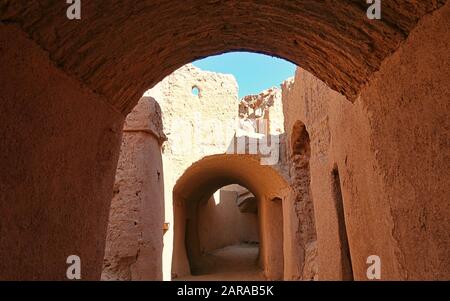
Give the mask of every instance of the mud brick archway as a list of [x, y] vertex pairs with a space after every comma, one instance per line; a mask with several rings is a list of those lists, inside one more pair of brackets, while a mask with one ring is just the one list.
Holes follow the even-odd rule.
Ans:
[[[199, 203], [207, 201], [215, 191], [224, 186], [231, 184], [238, 184], [247, 188], [255, 195], [258, 205], [258, 214], [260, 238], [260, 264], [264, 271], [265, 278], [273, 280], [282, 280], [284, 260], [283, 251], [283, 217], [282, 206], [283, 200], [292, 197], [292, 193], [288, 184], [278, 171], [271, 166], [261, 165], [259, 156], [245, 155], [232, 155], [227, 154], [208, 156], [195, 163], [187, 169], [177, 182], [173, 190], [174, 198], [174, 244], [172, 268], [172, 274], [179, 276], [189, 275], [196, 268], [194, 263], [200, 259], [200, 249], [198, 243], [198, 226], [195, 213]], [[187, 228], [187, 220], [189, 220], [191, 228]], [[189, 240], [185, 236], [189, 234]]]
[[191, 0], [182, 2], [162, 0], [140, 1], [84, 1], [81, 21], [71, 21], [66, 18], [65, 10], [67, 6], [64, 1], [53, 1], [42, 4], [38, 1], [7, 1], [0, 8], [2, 23], [15, 25], [28, 34], [30, 38], [49, 54], [51, 59], [66, 72], [102, 96], [120, 112], [129, 113], [147, 88], [155, 84], [179, 67], [198, 58], [229, 51], [244, 50], [259, 52], [284, 58], [311, 72], [334, 89], [353, 100], [357, 97], [362, 86], [380, 66], [382, 61], [396, 49], [421, 18], [444, 4], [446, 0], [430, 1], [384, 1], [383, 6], [383, 17], [381, 21], [371, 21], [366, 16], [367, 5], [362, 1], [293, 1], [251, 0], [213, 1]]
[[[179, 67], [195, 59], [229, 51], [245, 50], [273, 55], [290, 60], [311, 73], [351, 101], [365, 104], [359, 129], [368, 131], [370, 137], [382, 137], [382, 143], [365, 145], [376, 163], [370, 168], [374, 175], [366, 182], [393, 184], [383, 191], [385, 203], [377, 204], [377, 212], [358, 207], [356, 199], [351, 201], [355, 215], [374, 220], [381, 216], [388, 221], [382, 227], [390, 228], [395, 248], [388, 255], [397, 259], [389, 262], [391, 278], [402, 279], [433, 278], [448, 279], [448, 174], [449, 50], [449, 5], [446, 0], [424, 1], [383, 1], [383, 18], [377, 21], [367, 20], [365, 1], [297, 1], [247, 0], [213, 1], [191, 0], [182, 2], [165, 0], [131, 1], [83, 1], [81, 20], [73, 21], [66, 18], [67, 4], [63, 1], [0, 1], [0, 125], [1, 148], [0, 153], [0, 258], [0, 279], [66, 279], [66, 257], [75, 253], [82, 258], [82, 279], [100, 279], [109, 207], [117, 162], [124, 118], [138, 102], [143, 92]], [[411, 140], [414, 147], [415, 162], [402, 156], [411, 149]], [[355, 266], [362, 272], [365, 262], [361, 259]], [[355, 235], [354, 240], [364, 239], [363, 234]], [[423, 240], [427, 243], [417, 247], [417, 240]], [[422, 101], [414, 106], [408, 106], [418, 99]], [[353, 191], [360, 191], [360, 187], [352, 186]], [[375, 234], [371, 239], [380, 240]], [[350, 130], [354, 124], [346, 124]]]

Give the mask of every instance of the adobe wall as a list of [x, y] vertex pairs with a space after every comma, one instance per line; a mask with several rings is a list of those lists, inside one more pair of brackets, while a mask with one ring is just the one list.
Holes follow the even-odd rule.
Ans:
[[281, 88], [273, 87], [263, 91], [258, 94], [245, 96], [239, 102], [239, 119], [240, 121], [239, 128], [243, 134], [260, 133], [266, 135], [280, 135], [284, 133], [284, 122], [282, 102], [281, 97], [282, 97]]
[[296, 73], [295, 84], [286, 83], [283, 88], [283, 100], [285, 116], [285, 128], [289, 139], [294, 123], [299, 120], [305, 123], [311, 138], [311, 156], [310, 163], [312, 195], [314, 206], [317, 235], [319, 279], [342, 279], [341, 256], [338, 222], [333, 198], [333, 168], [339, 170], [354, 280], [366, 280], [366, 260], [369, 255], [379, 255], [382, 261], [382, 280], [399, 279], [450, 279], [450, 261], [448, 254], [450, 241], [448, 236], [450, 209], [448, 198], [450, 159], [450, 101], [450, 53], [450, 4], [446, 3], [445, 7], [423, 18], [405, 42], [392, 57], [386, 60], [356, 101], [352, 103], [310, 74], [300, 69]]
[[117, 112], [102, 98], [61, 71], [45, 52], [14, 26], [0, 23], [0, 67], [1, 104], [0, 115], [0, 155], [0, 259], [0, 280], [67, 280], [66, 271], [69, 266], [66, 262], [68, 255], [78, 255], [81, 260], [81, 279], [86, 280], [99, 280], [101, 272], [108, 216], [122, 132], [123, 116]]
[[201, 252], [205, 253], [231, 245], [246, 243], [255, 243], [259, 242], [258, 219], [257, 212], [252, 213], [246, 212], [241, 212], [237, 204], [238, 193], [235, 185], [231, 185], [218, 190], [206, 203], [200, 203], [198, 209], [199, 213], [198, 220], [199, 239]]
[[161, 110], [157, 102], [152, 97], [142, 97], [138, 104], [127, 117], [124, 125], [121, 152], [117, 169], [114, 190], [114, 195], [111, 204], [102, 276], [102, 280], [162, 280], [162, 268], [164, 196], [163, 170], [161, 152], [161, 144], [166, 139], [162, 131]]

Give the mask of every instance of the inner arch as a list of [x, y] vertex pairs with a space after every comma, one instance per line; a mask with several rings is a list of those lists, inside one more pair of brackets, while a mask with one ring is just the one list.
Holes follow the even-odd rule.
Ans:
[[172, 276], [180, 277], [195, 273], [196, 266], [191, 263], [198, 261], [201, 255], [198, 241], [197, 208], [198, 204], [209, 200], [212, 194], [220, 188], [232, 184], [238, 184], [246, 188], [253, 193], [258, 203], [258, 211], [260, 251], [260, 264], [267, 279], [280, 280], [283, 276], [283, 224], [282, 205], [283, 199], [290, 196], [290, 188], [285, 180], [278, 171], [269, 166], [261, 165], [258, 156], [250, 155], [233, 155], [225, 154], [208, 156], [193, 164], [178, 180], [173, 190], [174, 208], [174, 244], [172, 260]]

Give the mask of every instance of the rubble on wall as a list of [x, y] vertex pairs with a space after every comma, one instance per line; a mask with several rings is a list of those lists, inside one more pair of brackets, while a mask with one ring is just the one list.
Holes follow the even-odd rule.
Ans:
[[263, 91], [256, 95], [249, 95], [242, 98], [239, 103], [239, 129], [245, 133], [257, 133], [265, 135], [279, 135], [284, 133], [284, 124], [281, 96], [281, 88], [273, 87]]

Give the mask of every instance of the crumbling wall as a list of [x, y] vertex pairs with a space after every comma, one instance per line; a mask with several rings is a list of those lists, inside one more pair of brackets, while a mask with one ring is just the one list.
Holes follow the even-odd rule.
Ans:
[[[318, 272], [316, 258], [317, 253], [316, 246], [316, 234], [313, 202], [311, 192], [310, 162], [311, 151], [309, 134], [303, 122], [296, 120], [287, 136], [286, 153], [286, 157], [289, 162], [289, 176], [290, 182], [293, 192], [293, 197], [285, 200], [285, 212], [286, 216], [285, 235], [291, 240], [285, 243], [285, 250], [286, 266], [283, 277], [287, 280], [316, 280]], [[284, 83], [284, 87], [294, 84], [291, 79]]]
[[286, 137], [284, 127], [284, 117], [281, 87], [273, 87], [254, 95], [249, 95], [242, 98], [239, 103], [238, 123], [236, 131], [235, 143], [243, 142], [240, 140], [245, 138], [245, 148], [242, 150], [236, 146], [235, 151], [246, 153], [257, 153], [262, 159], [260, 163], [270, 165], [275, 169], [285, 178], [289, 179], [289, 161], [287, 157], [286, 144]]
[[124, 125], [121, 152], [117, 169], [114, 188], [114, 196], [111, 203], [102, 276], [102, 280], [162, 280], [162, 265], [164, 197], [163, 169], [161, 154], [161, 144], [165, 139], [162, 129], [161, 112], [159, 106], [153, 98], [143, 97], [133, 111], [128, 115]]
[[[282, 96], [282, 88], [270, 88], [256, 95], [250, 95], [243, 98], [240, 103], [239, 107], [240, 127], [237, 133], [251, 137], [266, 135], [277, 136], [280, 149], [279, 157], [277, 163], [274, 167], [289, 181], [293, 191], [292, 195], [284, 199], [282, 203], [283, 211], [282, 229], [284, 238], [283, 243], [284, 263], [280, 265], [284, 267], [284, 276], [275, 276], [275, 279], [297, 280], [302, 279], [306, 280], [317, 279], [316, 248], [316, 235], [314, 221], [314, 213], [312, 200], [310, 193], [309, 159], [310, 153], [308, 144], [308, 153], [296, 153], [292, 148], [292, 133], [289, 138], [285, 135]], [[263, 222], [260, 226], [266, 228]], [[273, 243], [265, 241], [266, 245]], [[266, 221], [272, 226], [272, 222]], [[289, 82], [293, 82], [292, 78]]]
[[[339, 233], [339, 224], [345, 224], [351, 260], [353, 279], [366, 281], [367, 259], [369, 255], [378, 255], [381, 260], [381, 280], [449, 279], [450, 264], [448, 253], [450, 241], [448, 236], [450, 209], [448, 200], [450, 149], [449, 141], [450, 85], [450, 58], [448, 50], [450, 46], [450, 4], [443, 8], [424, 18], [396, 53], [382, 64], [380, 70], [362, 90], [360, 97], [353, 104], [307, 72], [298, 68], [294, 85], [286, 84], [283, 88], [283, 100], [286, 128], [288, 138], [295, 124], [299, 119], [305, 124], [311, 139], [311, 157], [310, 161], [311, 183], [317, 233], [318, 263], [319, 279], [345, 279], [343, 266], [344, 246]], [[344, 221], [340, 220], [335, 208], [333, 171], [338, 169], [343, 200]]]
[[242, 98], [239, 103], [239, 129], [246, 134], [257, 133], [265, 135], [280, 135], [284, 133], [284, 122], [281, 96], [282, 98], [281, 89], [273, 86], [272, 88], [265, 90], [258, 94], [254, 95], [249, 95]]

